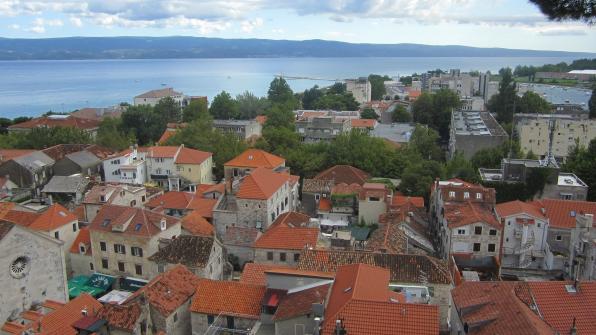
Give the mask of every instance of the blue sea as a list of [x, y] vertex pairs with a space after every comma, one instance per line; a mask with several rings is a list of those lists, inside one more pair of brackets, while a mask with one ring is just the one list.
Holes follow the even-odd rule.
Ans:
[[269, 84], [275, 75], [315, 78], [288, 80], [294, 91], [301, 91], [314, 85], [324, 86], [332, 84], [334, 80], [364, 76], [373, 73], [393, 76], [413, 74], [439, 68], [445, 70], [456, 68], [465, 71], [473, 70], [497, 72], [501, 67], [521, 65], [539, 65], [564, 61], [571, 62], [573, 58], [557, 57], [517, 57], [513, 58], [493, 57], [433, 57], [397, 58], [266, 58], [244, 59], [167, 59], [133, 60], [27, 61], [0, 61], [0, 116], [11, 118], [19, 116], [36, 116], [49, 111], [66, 112], [85, 107], [105, 107], [124, 102], [132, 102], [134, 96], [152, 89], [169, 86], [188, 95], [203, 95], [211, 98], [223, 90], [235, 95], [248, 90], [259, 96], [265, 96]]

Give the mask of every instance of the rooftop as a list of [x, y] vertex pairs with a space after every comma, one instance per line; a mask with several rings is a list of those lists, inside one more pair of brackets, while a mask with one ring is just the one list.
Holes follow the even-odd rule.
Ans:
[[201, 151], [184, 147], [182, 147], [176, 157], [175, 164], [201, 164], [212, 156], [213, 154], [209, 152]]
[[266, 277], [265, 272], [269, 270], [280, 269], [288, 269], [292, 268], [288, 266], [268, 264], [252, 263], [246, 263], [244, 267], [240, 278], [240, 282], [247, 284], [260, 285], [266, 285]]
[[79, 118], [74, 116], [66, 115], [50, 115], [36, 118], [16, 124], [12, 125], [7, 128], [12, 129], [31, 129], [41, 127], [46, 127], [50, 128], [55, 127], [71, 127], [88, 130], [98, 128], [100, 121], [93, 119]]
[[501, 226], [494, 215], [490, 208], [479, 203], [475, 203], [468, 201], [467, 202], [457, 203], [444, 203], [444, 216], [449, 227], [453, 229], [454, 228], [468, 225], [480, 222], [490, 225], [496, 228], [500, 228]]
[[206, 279], [201, 279], [196, 286], [196, 291], [190, 308], [191, 312], [212, 315], [218, 315], [237, 316], [249, 319], [259, 319], [261, 312], [261, 302], [265, 294], [265, 286], [247, 284], [239, 282], [227, 281], [218, 281]]
[[132, 332], [136, 326], [138, 320], [141, 315], [141, 306], [137, 303], [131, 303], [124, 305], [113, 304], [107, 303], [100, 309], [96, 315], [96, 317], [107, 321], [111, 328]]
[[191, 268], [204, 267], [207, 265], [210, 257], [214, 240], [213, 237], [184, 235], [180, 235], [175, 239], [168, 241], [168, 245], [159, 249], [156, 253], [150, 256], [149, 260], [159, 264], [167, 263], [172, 264], [181, 264]]
[[42, 193], [83, 193], [90, 181], [89, 179], [81, 175], [77, 175], [65, 176], [54, 175], [46, 185], [42, 188]]
[[257, 168], [243, 179], [236, 194], [236, 198], [266, 200], [272, 196], [285, 184], [291, 182], [291, 175], [284, 173], [278, 173], [266, 168]]
[[596, 202], [550, 199], [540, 199], [531, 203], [545, 209], [545, 214], [549, 219], [550, 227], [568, 229], [576, 227], [576, 216], [579, 214], [591, 214], [596, 215]]
[[496, 205], [495, 209], [500, 218], [506, 217], [518, 214], [522, 214], [524, 213], [537, 218], [542, 219], [546, 219], [546, 216], [542, 212], [540, 207], [535, 204], [523, 202], [519, 200], [502, 203]]
[[115, 233], [149, 237], [159, 234], [161, 231], [161, 225], [162, 219], [165, 223], [165, 229], [168, 229], [180, 222], [177, 218], [165, 215], [152, 211], [146, 209], [112, 205], [107, 204], [102, 206], [94, 219], [90, 224], [89, 229], [93, 231], [111, 232]]
[[507, 136], [507, 134], [499, 124], [489, 112], [472, 112], [454, 111], [452, 117], [452, 125], [455, 129], [455, 133], [458, 135], [491, 136]]
[[305, 221], [298, 220], [295, 222], [300, 224], [304, 222], [308, 223], [309, 217], [300, 213], [291, 212], [285, 213], [276, 220], [269, 229], [268, 229], [254, 242], [254, 248], [268, 249], [301, 250], [308, 246], [316, 246], [318, 240], [319, 232], [319, 228], [310, 228], [297, 225], [291, 222], [292, 217], [297, 217], [304, 216]]
[[167, 88], [153, 90], [146, 92], [135, 97], [136, 98], [152, 98], [156, 99], [182, 95], [182, 93], [174, 91], [174, 89], [170, 87], [165, 87]]
[[414, 129], [413, 125], [409, 123], [394, 123], [390, 124], [378, 124], [376, 128], [371, 132], [371, 136], [376, 137], [383, 138], [391, 141], [397, 143], [408, 143], [410, 139]]
[[365, 183], [370, 177], [370, 175], [364, 171], [349, 165], [336, 165], [321, 172], [314, 177], [314, 179], [321, 180], [333, 180], [335, 184], [345, 183], [349, 185], [355, 183], [361, 185]]
[[197, 236], [213, 236], [214, 232], [214, 227], [203, 217], [199, 211], [193, 211], [183, 217], [181, 221], [182, 225], [182, 228], [189, 232], [191, 234]]
[[37, 213], [18, 211], [13, 209], [6, 213], [3, 219], [10, 222], [38, 231], [44, 231], [48, 232], [59, 228], [67, 224], [70, 224], [74, 222], [78, 222], [78, 218], [64, 207], [59, 204], [54, 204], [42, 213]]
[[229, 161], [224, 164], [225, 166], [238, 167], [244, 167], [255, 168], [262, 167], [272, 169], [285, 165], [285, 159], [274, 155], [259, 149], [248, 149], [233, 159]]

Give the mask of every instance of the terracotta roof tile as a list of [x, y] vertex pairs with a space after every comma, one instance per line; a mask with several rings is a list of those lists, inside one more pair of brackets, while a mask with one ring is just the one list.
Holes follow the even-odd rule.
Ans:
[[377, 124], [377, 120], [371, 119], [351, 119], [351, 127], [354, 128], [365, 128], [370, 129], [375, 128]]
[[39, 231], [50, 231], [74, 222], [78, 222], [77, 216], [70, 212], [65, 208], [58, 204], [54, 204], [42, 213], [23, 212], [23, 211], [12, 210], [7, 213], [4, 218], [5, 220]]
[[263, 115], [259, 115], [255, 117], [255, 119], [259, 124], [263, 125], [265, 124], [267, 120], [267, 116]]
[[581, 213], [588, 214], [592, 214], [596, 215], [596, 202], [566, 200], [550, 199], [541, 199], [532, 203], [541, 207], [539, 208], [544, 208], [546, 212], [545, 214], [549, 219], [549, 223], [551, 227], [560, 228], [566, 228], [568, 229], [576, 227], [576, 215]]
[[347, 165], [336, 165], [321, 172], [314, 177], [314, 179], [325, 180], [334, 180], [335, 184], [345, 183], [349, 185], [355, 183], [361, 185], [365, 183], [370, 177], [369, 174], [364, 171], [354, 167]]
[[327, 212], [331, 210], [332, 206], [330, 199], [325, 198], [321, 198], [319, 201], [319, 205], [318, 207], [319, 211], [323, 211]]
[[157, 144], [162, 145], [166, 143], [168, 139], [169, 139], [176, 134], [177, 130], [174, 130], [166, 129], [157, 142]]
[[109, 304], [104, 304], [102, 308], [97, 313], [96, 317], [107, 321], [110, 327], [131, 332], [133, 331], [141, 314], [141, 308], [138, 303], [130, 303], [125, 305]]
[[105, 231], [112, 232], [112, 228], [116, 226], [128, 224], [123, 232], [118, 233], [139, 236], [144, 236], [148, 237], [153, 236], [161, 232], [160, 225], [162, 219], [166, 220], [166, 230], [179, 223], [180, 219], [174, 217], [161, 214], [147, 209], [113, 205], [104, 205], [97, 214], [93, 221], [90, 223], [89, 228], [92, 231]]
[[246, 263], [243, 270], [240, 278], [240, 282], [247, 284], [258, 285], [266, 285], [266, 278], [265, 271], [275, 269], [289, 269], [289, 266], [285, 266], [269, 264], [251, 263]]
[[334, 195], [348, 195], [352, 194], [354, 195], [358, 195], [362, 189], [361, 185], [356, 183], [351, 184], [341, 183], [337, 184], [336, 182], [336, 185], [332, 188], [332, 192], [330, 192]]
[[214, 241], [213, 237], [184, 235], [182, 235], [170, 241], [168, 245], [162, 247], [154, 254], [149, 257], [149, 260], [158, 263], [181, 264], [193, 268], [199, 267], [202, 268], [207, 265], [210, 257]]
[[254, 248], [273, 249], [296, 250], [301, 250], [307, 246], [315, 246], [318, 240], [319, 228], [312, 228], [304, 227], [303, 224], [307, 222], [311, 218], [307, 215], [295, 212], [289, 212], [280, 215], [268, 230], [259, 237], [254, 244]]
[[199, 197], [195, 197], [189, 204], [188, 208], [193, 210], [193, 212], [197, 213], [206, 218], [213, 218], [213, 210], [217, 203], [218, 199], [208, 199]]
[[178, 164], [193, 164], [198, 165], [202, 163], [213, 155], [212, 153], [188, 148], [183, 146], [177, 156], [175, 163]]
[[15, 204], [12, 202], [0, 202], [0, 219], [1, 219], [11, 211]]
[[79, 295], [79, 296], [44, 316], [38, 321], [33, 323], [31, 329], [38, 329], [38, 323], [41, 323], [42, 334], [51, 334], [76, 335], [77, 332], [71, 325], [77, 321], [82, 317], [81, 310], [86, 309], [89, 313], [93, 313], [98, 310], [103, 306], [91, 296], [85, 293]]
[[146, 285], [137, 291], [124, 302], [125, 304], [136, 300], [140, 295], [144, 295], [150, 305], [158, 311], [163, 317], [168, 316], [192, 297], [198, 284], [200, 279], [190, 271], [184, 265], [178, 265], [159, 275], [153, 279]]
[[306, 270], [301, 270], [294, 268], [275, 268], [271, 269], [264, 270], [265, 274], [272, 274], [283, 275], [291, 277], [306, 277], [315, 278], [332, 279], [335, 277], [335, 273], [331, 272], [312, 271]]
[[285, 159], [282, 158], [269, 153], [262, 150], [254, 149], [248, 149], [238, 156], [224, 164], [226, 166], [242, 167], [257, 168], [262, 167], [270, 169], [285, 165]]
[[29, 154], [35, 151], [36, 150], [30, 149], [0, 149], [0, 162], [8, 161], [9, 160]]
[[341, 251], [333, 250], [309, 249], [303, 251], [296, 269], [329, 272], [335, 272], [339, 266], [356, 263], [362, 263], [386, 268], [390, 270], [391, 280], [393, 282], [448, 284], [452, 282], [449, 270], [446, 262], [430, 256], [420, 255], [393, 254], [357, 251]]
[[80, 129], [91, 129], [98, 128], [100, 122], [99, 120], [91, 119], [80, 118], [72, 116], [61, 117], [47, 116], [36, 118], [27, 121], [12, 125], [7, 128], [12, 129], [30, 129], [40, 127], [72, 127]]
[[541, 211], [540, 207], [535, 204], [523, 202], [519, 200], [502, 203], [496, 205], [495, 209], [497, 213], [500, 217], [506, 217], [518, 214], [524, 213], [537, 218], [542, 219], [546, 219], [545, 215]]
[[243, 227], [228, 227], [225, 232], [223, 240], [227, 246], [228, 245], [247, 247], [252, 247], [255, 241], [258, 237], [261, 231], [255, 228]]
[[159, 196], [152, 198], [145, 206], [150, 208], [154, 208], [159, 207], [170, 209], [187, 209], [191, 201], [195, 196], [194, 194], [186, 192], [176, 191], [170, 191]]
[[79, 230], [79, 231], [77, 235], [70, 248], [70, 252], [76, 254], [80, 254], [79, 246], [82, 244], [85, 245], [85, 255], [90, 256], [92, 255], [91, 241], [90, 237], [90, 233], [88, 227], [84, 227]]
[[325, 193], [330, 194], [333, 187], [334, 186], [333, 181], [329, 180], [309, 179], [305, 178], [303, 181], [302, 192], [319, 193]]
[[290, 178], [290, 174], [278, 173], [266, 168], [256, 168], [242, 180], [241, 184], [236, 194], [236, 198], [249, 199], [267, 200], [287, 182], [289, 185]]
[[422, 197], [414, 197], [399, 195], [394, 195], [392, 198], [391, 205], [394, 206], [401, 206], [407, 204], [405, 203], [410, 203], [416, 207], [420, 208], [424, 208], [424, 198]]
[[38, 218], [41, 217], [39, 213], [30, 212], [26, 212], [18, 210], [10, 210], [5, 213], [3, 219], [10, 222], [20, 225], [24, 226], [28, 226]]
[[464, 202], [462, 203], [444, 203], [444, 216], [450, 229], [476, 223], [478, 222], [482, 222], [499, 229], [503, 228], [490, 209], [480, 203]]
[[467, 323], [471, 334], [516, 334], [525, 335], [554, 334], [552, 329], [528, 308], [518, 296], [516, 292], [519, 285], [526, 285], [526, 283], [510, 282], [464, 282], [452, 290], [453, 300], [456, 308], [464, 323]]
[[182, 224], [182, 228], [189, 232], [191, 234], [197, 236], [213, 236], [214, 232], [214, 227], [197, 211], [193, 211], [187, 215], [182, 218], [181, 222]]
[[147, 157], [154, 158], [175, 158], [181, 147], [175, 146], [153, 146], [145, 149], [143, 150], [147, 153]]
[[265, 294], [265, 286], [252, 285], [239, 282], [225, 281], [216, 281], [202, 278], [196, 287], [196, 292], [190, 307], [191, 312], [204, 314], [237, 316], [249, 319], [259, 319], [261, 311], [261, 302]]
[[15, 321], [8, 321], [4, 323], [0, 329], [3, 332], [10, 334], [20, 335], [21, 334], [28, 328], [28, 326], [20, 324], [19, 322]]
[[372, 233], [367, 241], [365, 246], [366, 250], [390, 253], [398, 253], [400, 254], [407, 253], [408, 249], [408, 239], [405, 233], [400, 228], [398, 224], [393, 223], [381, 218], [379, 221], [379, 227], [374, 231]]
[[141, 94], [137, 96], [134, 97], [137, 98], [156, 98], [154, 99], [169, 97], [180, 95], [182, 95], [182, 93], [175, 91], [174, 90], [174, 89], [170, 87], [166, 87], [166, 88], [151, 90], [147, 92]]
[[331, 285], [327, 284], [328, 285], [322, 285], [293, 293], [287, 294], [281, 301], [273, 317], [275, 321], [288, 319], [312, 313], [312, 304], [321, 304], [325, 301], [329, 289]]

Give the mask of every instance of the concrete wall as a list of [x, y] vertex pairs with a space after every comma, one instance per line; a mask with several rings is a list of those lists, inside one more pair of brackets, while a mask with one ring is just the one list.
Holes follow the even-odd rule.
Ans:
[[289, 319], [278, 321], [275, 322], [275, 335], [302, 335], [313, 334], [316, 326], [314, 319], [314, 315], [310, 313], [310, 318], [306, 315], [301, 316]]
[[212, 166], [213, 168], [212, 156], [211, 156], [199, 165], [195, 164], [176, 164], [176, 173], [193, 183], [200, 184], [213, 184]]
[[499, 136], [468, 135], [456, 135], [452, 146], [451, 144], [449, 153], [450, 157], [454, 156], [456, 151], [462, 152], [464, 157], [468, 160], [472, 158], [474, 154], [483, 149], [488, 149], [500, 146], [503, 143], [507, 140], [507, 135]]
[[88, 255], [76, 253], [69, 253], [70, 263], [70, 268], [69, 277], [72, 277], [80, 275], [84, 275], [89, 276], [96, 271], [92, 270], [90, 264], [93, 264], [95, 270], [95, 265], [93, 263], [93, 259], [91, 255]]
[[[526, 214], [521, 214], [503, 218], [504, 222], [503, 243], [503, 256], [502, 265], [505, 267], [518, 267], [520, 263], [520, 250], [522, 250], [522, 245], [525, 245], [532, 236], [534, 240], [533, 246], [525, 253], [528, 254], [546, 253], [546, 241], [548, 226], [548, 221], [532, 217]], [[529, 224], [525, 225], [516, 223], [516, 218], [536, 220], [534, 224]], [[530, 268], [537, 268], [544, 265], [542, 258], [540, 261], [531, 263]], [[515, 231], [522, 233], [516, 237]]]
[[[32, 305], [40, 303], [48, 299], [64, 302], [68, 302], [68, 291], [66, 279], [66, 270], [63, 246], [61, 242], [15, 225], [0, 241], [0, 287], [0, 322], [4, 322], [11, 315], [16, 316], [24, 310], [29, 309]], [[11, 264], [19, 257], [26, 257], [28, 261], [24, 276], [16, 278], [11, 275]]]
[[360, 200], [358, 205], [359, 207], [358, 222], [362, 222], [362, 218], [368, 224], [378, 223], [379, 215], [384, 214], [387, 210], [385, 199], [379, 199], [379, 201]]
[[[550, 248], [553, 253], [562, 252], [566, 255], [570, 254], [569, 253], [569, 247], [571, 243], [571, 229], [567, 229], [557, 228], [551, 225], [547, 235], [547, 243], [549, 244]], [[556, 238], [560, 235], [560, 240]]]
[[253, 248], [249, 247], [238, 246], [227, 244], [225, 244], [226, 251], [227, 255], [232, 255], [238, 257], [238, 261], [241, 268], [247, 262], [253, 262], [255, 257], [255, 253]]
[[[294, 266], [298, 263], [295, 260], [295, 255], [300, 255], [300, 250], [294, 250], [266, 249], [256, 248], [254, 252], [255, 252], [255, 257], [254, 259], [255, 263], [271, 264], [280, 265], [285, 265]], [[267, 255], [270, 251], [273, 255], [273, 259], [268, 261]], [[285, 253], [286, 257], [285, 261], [281, 260], [281, 253]]]
[[174, 312], [167, 316], [162, 315], [158, 310], [152, 307], [150, 310], [153, 324], [158, 331], [161, 330], [170, 335], [186, 335], [191, 333], [191, 319], [189, 307], [191, 299], [188, 299], [187, 301], [177, 308]]
[[[202, 314], [191, 312], [191, 317], [192, 335], [204, 335], [209, 326], [208, 319], [206, 314]], [[237, 317], [235, 317], [234, 320], [235, 327], [238, 329], [242, 329], [251, 328], [255, 322], [255, 320], [246, 319]], [[225, 316], [221, 316], [224, 318], [223, 323], [225, 327]], [[214, 319], [218, 316], [214, 315]]]
[[[557, 199], [572, 200], [585, 201], [587, 197], [588, 187], [576, 186], [571, 186], [551, 184], [546, 184], [544, 187], [541, 198], [548, 199]], [[563, 194], [572, 196], [570, 199], [564, 199]]]
[[[485, 223], [478, 222], [474, 224], [458, 227], [451, 229], [447, 228], [447, 233], [443, 241], [446, 254], [453, 253], [471, 253], [474, 257], [497, 256], [498, 258], [500, 251], [500, 240], [502, 232], [500, 230]], [[482, 227], [482, 234], [478, 235], [475, 234], [475, 229], [476, 225]], [[495, 244], [495, 252], [488, 252], [488, 244]], [[480, 251], [473, 251], [473, 247], [474, 243], [480, 243]], [[496, 229], [496, 235], [490, 235], [489, 232], [492, 229]], [[461, 235], [457, 231], [461, 229], [465, 229], [465, 234]]]

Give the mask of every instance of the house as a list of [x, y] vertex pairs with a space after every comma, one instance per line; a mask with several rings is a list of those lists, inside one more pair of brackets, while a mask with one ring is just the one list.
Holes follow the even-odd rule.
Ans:
[[85, 222], [91, 222], [104, 204], [108, 204], [135, 207], [141, 207], [148, 201], [147, 189], [142, 186], [134, 186], [126, 184], [102, 184], [98, 185], [95, 185], [86, 193], [82, 203], [84, 207]]
[[171, 190], [182, 190], [191, 185], [210, 183], [212, 182], [212, 154], [210, 153], [187, 148], [182, 145], [178, 147], [172, 146], [156, 146], [144, 148], [148, 180], [155, 182], [159, 186]]
[[196, 290], [190, 306], [192, 329], [192, 334], [203, 334], [212, 329], [252, 329], [259, 320], [261, 315], [261, 303], [265, 294], [265, 286], [253, 285], [230, 281], [216, 281], [202, 278], [196, 286]]
[[62, 300], [57, 301], [50, 299], [37, 301], [40, 303], [34, 309], [22, 312], [15, 320], [4, 323], [1, 329], [1, 334], [53, 334], [74, 335], [81, 334], [79, 331], [86, 326], [91, 326], [100, 327], [104, 324], [96, 321], [92, 315], [101, 308], [101, 304], [91, 296], [87, 294], [83, 294], [70, 301]]
[[569, 274], [570, 278], [574, 278], [580, 280], [592, 280], [596, 279], [596, 230], [594, 226], [594, 216], [591, 214], [581, 214], [576, 217], [576, 226], [572, 231], [571, 242], [569, 254], [569, 264], [571, 264], [571, 270]]
[[582, 229], [578, 225], [577, 221], [581, 216], [592, 215], [596, 214], [596, 202], [549, 199], [542, 199], [534, 202], [535, 205], [543, 211], [549, 220], [549, 226], [547, 234], [547, 243], [553, 255], [552, 265], [552, 269], [559, 269], [563, 270], [568, 274], [574, 273], [574, 264], [570, 263], [570, 249], [574, 242], [572, 239], [574, 233], [577, 237]]
[[294, 176], [284, 172], [276, 172], [263, 166], [255, 169], [241, 180], [238, 186], [229, 194], [219, 200], [216, 208], [213, 212], [213, 223], [219, 236], [224, 236], [227, 229], [232, 226], [248, 228], [253, 228], [266, 230], [281, 214], [295, 210], [298, 206], [298, 176]]
[[324, 335], [343, 334], [366, 335], [399, 334], [439, 334], [439, 312], [437, 306], [411, 303], [406, 303], [406, 299], [403, 294], [393, 291], [390, 287], [390, 273], [387, 269], [363, 264], [353, 264], [342, 266], [338, 268], [325, 308], [324, 317], [320, 333]]
[[376, 230], [372, 232], [362, 248], [365, 250], [393, 253], [419, 254], [424, 255], [434, 255], [436, 251], [428, 233], [428, 228], [425, 212], [415, 208], [402, 207], [400, 210], [396, 210], [380, 215], [379, 220], [379, 226]]
[[9, 176], [4, 176], [6, 177], [0, 177], [0, 199], [12, 198], [12, 197], [16, 194], [12, 191], [18, 187], [15, 183], [11, 181]]
[[35, 128], [52, 128], [57, 127], [74, 128], [87, 132], [93, 139], [96, 136], [100, 121], [92, 119], [80, 118], [70, 115], [53, 114], [53, 115], [43, 116], [9, 126], [8, 127], [8, 132], [27, 132]]
[[[17, 320], [20, 313], [29, 309], [48, 299], [64, 302], [68, 300], [67, 273], [64, 255], [65, 251], [64, 243], [45, 234], [34, 230], [22, 225], [16, 224], [0, 219], [0, 265], [3, 270], [0, 275], [0, 302], [0, 320], [7, 320], [12, 321]], [[1, 331], [5, 331], [6, 324]]]
[[152, 90], [149, 91], [134, 97], [134, 106], [143, 105], [155, 106], [158, 102], [164, 98], [169, 97], [173, 99], [180, 107], [184, 107], [187, 103], [186, 97], [183, 93], [175, 91], [173, 88], [168, 87], [160, 89]]
[[298, 262], [301, 250], [308, 247], [316, 247], [319, 235], [319, 228], [315, 227], [309, 227], [310, 217], [304, 214], [296, 212], [288, 212], [279, 216], [275, 221], [254, 243], [255, 255], [254, 260], [256, 263], [277, 264], [293, 266]]
[[351, 124], [351, 129], [358, 129], [362, 131], [367, 132], [371, 131], [376, 128], [378, 124], [377, 120], [373, 119], [352, 119], [350, 120]]
[[355, 183], [362, 186], [370, 178], [369, 174], [362, 170], [349, 165], [336, 165], [317, 174], [313, 179], [320, 180], [332, 180], [334, 183], [334, 185], [341, 184], [346, 184], [350, 185]]
[[420, 255], [394, 254], [359, 251], [338, 251], [334, 250], [306, 249], [302, 253], [297, 266], [298, 270], [325, 272], [337, 272], [340, 266], [361, 263], [389, 269], [389, 286], [396, 290], [400, 290], [406, 293], [406, 301], [424, 303], [439, 306], [440, 324], [440, 330], [447, 330], [451, 306], [451, 297], [452, 279], [447, 262], [430, 256]]
[[274, 155], [259, 149], [248, 149], [233, 159], [224, 164], [224, 174], [226, 182], [240, 178], [241, 178], [248, 174], [253, 170], [257, 168], [265, 168], [280, 171], [285, 169], [285, 159]]
[[168, 215], [179, 217], [183, 217], [191, 213], [198, 213], [206, 219], [211, 220], [213, 216], [213, 211], [218, 201], [223, 194], [223, 184], [218, 185], [203, 185], [211, 187], [205, 187], [198, 185], [196, 192], [192, 192], [170, 191], [165, 193], [150, 200], [145, 206], [153, 210], [160, 211]]
[[0, 149], [0, 164], [6, 161], [22, 156], [29, 154], [37, 150], [29, 149]]
[[464, 155], [464, 159], [470, 160], [479, 150], [494, 148], [500, 146], [508, 140], [509, 136], [493, 116], [489, 112], [467, 111], [453, 111], [451, 115], [451, 119], [449, 143], [449, 159], [453, 158], [457, 151]]
[[10, 176], [10, 180], [16, 184], [20, 188], [27, 188], [38, 192], [50, 179], [52, 175], [52, 167], [56, 161], [42, 151], [35, 151], [3, 162], [0, 166], [0, 176]]
[[367, 77], [361, 77], [356, 79], [351, 79], [345, 80], [346, 86], [346, 90], [352, 94], [357, 102], [361, 104], [371, 101], [371, 90], [372, 86]]
[[107, 118], [119, 119], [124, 111], [126, 110], [126, 106], [111, 106], [113, 107], [97, 108], [92, 108], [88, 107], [77, 110], [70, 113], [70, 115], [78, 118], [85, 119], [91, 119], [101, 121]]
[[346, 133], [351, 131], [351, 121], [350, 119], [333, 116], [319, 116], [317, 117], [304, 117], [298, 118], [295, 122], [296, 130], [302, 142], [313, 143], [311, 142], [331, 141], [341, 134]]
[[201, 236], [215, 236], [215, 231], [213, 226], [207, 219], [203, 217], [199, 211], [194, 211], [189, 214], [184, 216], [181, 221], [182, 227], [182, 235]]
[[104, 304], [96, 313], [96, 318], [105, 321], [108, 329], [106, 329], [107, 334], [121, 335], [130, 334], [150, 334], [149, 332], [153, 327], [152, 321], [150, 317], [148, 304], [143, 305], [139, 302], [135, 301], [123, 305], [108, 303]]
[[5, 220], [38, 232], [63, 242], [63, 250], [68, 272], [70, 272], [70, 267], [69, 250], [77, 236], [79, 230], [78, 223], [78, 217], [59, 204], [54, 204], [41, 213], [26, 212], [14, 209], [10, 210], [4, 215], [3, 220]]
[[101, 176], [102, 172], [102, 160], [111, 154], [112, 152], [96, 146], [94, 146], [83, 150], [67, 154], [63, 159], [56, 161], [54, 168], [54, 175], [65, 176], [69, 176], [75, 174], [81, 174], [85, 176]]
[[317, 212], [317, 216], [321, 221], [321, 225], [325, 228], [344, 227], [353, 224], [357, 224], [358, 216], [358, 199], [359, 195], [362, 190], [362, 186], [356, 183], [350, 184], [340, 183], [335, 185], [334, 185], [331, 191], [331, 195], [329, 199], [325, 198], [319, 200], [319, 204]]
[[239, 227], [231, 226], [226, 229], [222, 239], [228, 256], [235, 270], [241, 270], [248, 262], [254, 262], [255, 254], [254, 244], [262, 232], [259, 229], [247, 227]]
[[147, 168], [145, 162], [145, 155], [135, 146], [114, 154], [103, 160], [104, 181], [107, 183], [112, 183], [142, 185], [148, 180], [147, 173]]
[[388, 210], [388, 204], [391, 198], [391, 189], [390, 191], [384, 183], [367, 183], [362, 184], [362, 188], [359, 194], [358, 205], [358, 222], [370, 224], [378, 223], [380, 215], [386, 213]]
[[215, 119], [212, 124], [214, 128], [224, 133], [232, 134], [242, 141], [251, 141], [255, 140], [261, 136], [262, 126], [258, 121], [254, 120], [219, 120]]
[[56, 201], [65, 204], [72, 204], [77, 205], [81, 203], [90, 181], [86, 177], [79, 175], [66, 176], [54, 175], [41, 191], [42, 198], [52, 197], [52, 201]]
[[158, 145], [164, 145], [171, 137], [175, 135], [178, 130], [188, 127], [188, 123], [167, 123], [166, 128], [160, 138], [157, 142]]
[[191, 317], [189, 309], [191, 305], [191, 300], [198, 286], [200, 287], [201, 280], [183, 265], [176, 265], [167, 271], [158, 275], [147, 284], [141, 288], [123, 302], [123, 306], [133, 303], [147, 304], [149, 308], [149, 315], [150, 319], [156, 335], [161, 331], [167, 334], [180, 335], [191, 334]]
[[149, 261], [153, 262], [154, 266], [148, 271], [152, 271], [154, 276], [167, 271], [178, 264], [182, 264], [190, 271], [199, 277], [217, 280], [223, 279], [223, 268], [225, 260], [223, 258], [223, 247], [221, 242], [212, 236], [202, 236], [182, 235], [172, 240], [161, 241], [159, 250], [149, 257]]
[[158, 251], [159, 239], [171, 239], [181, 234], [181, 226], [180, 219], [144, 209], [125, 206], [110, 205], [106, 204], [99, 211], [89, 227], [91, 238], [91, 247], [93, 251], [93, 261], [96, 271], [114, 276], [130, 276], [145, 279], [151, 279], [153, 263], [147, 258]]
[[332, 180], [322, 180], [305, 178], [303, 179], [302, 192], [301, 210], [307, 214], [312, 217], [316, 217], [321, 199], [330, 199], [331, 193], [334, 184]]
[[71, 272], [69, 273], [72, 277], [81, 275], [90, 276], [95, 272], [95, 266], [93, 262], [92, 249], [89, 227], [82, 227], [79, 231], [69, 250], [70, 268]]
[[246, 284], [261, 285], [267, 285], [266, 276], [266, 271], [271, 270], [285, 270], [294, 269], [296, 268], [285, 265], [280, 265], [257, 263], [246, 263], [243, 268], [239, 281]]
[[553, 264], [547, 264], [548, 257], [546, 256], [551, 252], [547, 242], [547, 235], [549, 227], [549, 220], [537, 205], [516, 200], [504, 203], [496, 204], [495, 211], [498, 219], [503, 226], [502, 266], [506, 267], [521, 268], [544, 269], [550, 269]]

